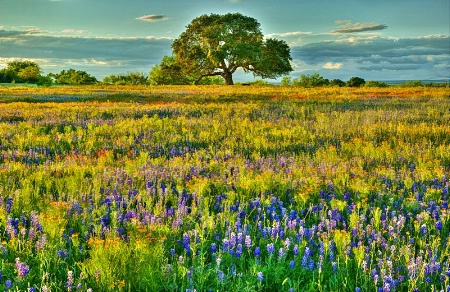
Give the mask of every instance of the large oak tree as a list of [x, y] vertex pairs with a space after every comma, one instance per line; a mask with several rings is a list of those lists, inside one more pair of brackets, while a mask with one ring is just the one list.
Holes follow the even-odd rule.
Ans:
[[253, 72], [254, 76], [259, 76], [263, 78], [276, 78], [292, 71], [290, 49], [285, 41], [274, 39], [264, 39], [261, 31], [259, 22], [255, 19], [238, 13], [230, 13], [223, 15], [213, 14], [200, 16], [192, 20], [185, 31], [172, 43], [173, 53], [184, 74], [196, 77], [197, 84], [203, 78], [209, 76], [223, 76], [226, 85], [233, 85], [233, 73], [240, 68], [247, 72]]

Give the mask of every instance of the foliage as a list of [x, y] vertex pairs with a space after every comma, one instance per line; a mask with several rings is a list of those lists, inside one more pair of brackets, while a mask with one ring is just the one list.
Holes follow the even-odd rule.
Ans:
[[331, 86], [342, 87], [346, 86], [346, 83], [343, 81], [339, 79], [334, 79], [330, 81], [329, 85]]
[[233, 84], [232, 74], [240, 68], [247, 72], [253, 72], [254, 76], [259, 76], [265, 78], [275, 78], [292, 71], [290, 63], [290, 50], [287, 44], [283, 41], [272, 39], [263, 40], [263, 35], [260, 29], [260, 25], [256, 19], [237, 13], [230, 13], [223, 15], [214, 14], [198, 16], [188, 25], [186, 30], [172, 43], [173, 52], [177, 62], [184, 74], [195, 77], [197, 84], [203, 77], [212, 76], [222, 76], [228, 86]]
[[160, 64], [153, 67], [150, 72], [149, 77], [150, 84], [155, 85], [184, 85], [192, 83], [194, 78], [190, 77], [182, 72], [180, 65], [176, 62], [176, 58], [173, 56], [164, 56]]
[[372, 88], [375, 87], [383, 88], [384, 87], [388, 87], [388, 84], [384, 82], [376, 81], [368, 81], [363, 85], [366, 87]]
[[103, 83], [105, 84], [124, 85], [144, 85], [148, 84], [148, 77], [143, 74], [144, 73], [136, 72], [130, 72], [130, 73], [122, 75], [111, 75], [107, 76], [103, 79]]
[[364, 85], [365, 84], [365, 80], [363, 78], [357, 77], [353, 77], [349, 79], [346, 84], [349, 87], [360, 87]]
[[289, 76], [283, 76], [281, 80], [281, 85], [284, 86], [290, 86], [292, 81], [292, 78]]
[[96, 78], [95, 77], [90, 75], [85, 71], [78, 70], [72, 69], [68, 69], [70, 70], [63, 70], [58, 74], [54, 74], [50, 75], [55, 79], [55, 84], [70, 85], [87, 85], [94, 84], [98, 82]]
[[15, 82], [20, 83], [36, 83], [39, 79], [41, 70], [38, 64], [34, 62], [30, 61], [12, 61], [8, 63], [5, 69], [0, 70], [0, 82], [9, 83]]
[[404, 84], [405, 87], [419, 87], [423, 86], [422, 82], [419, 80], [416, 80], [412, 81], [406, 81]]
[[48, 87], [53, 85], [54, 81], [52, 76], [54, 76], [51, 74], [46, 75], [48, 76], [39, 76], [39, 81], [38, 79], [37, 85], [40, 86]]
[[299, 78], [292, 81], [292, 85], [297, 86], [308, 88], [313, 87], [318, 87], [325, 86], [329, 84], [329, 80], [316, 73], [313, 74], [309, 75], [302, 74]]

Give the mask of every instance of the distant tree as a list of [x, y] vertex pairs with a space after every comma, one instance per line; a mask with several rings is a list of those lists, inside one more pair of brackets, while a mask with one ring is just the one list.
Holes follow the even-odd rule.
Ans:
[[13, 82], [21, 83], [25, 82], [30, 83], [34, 83], [38, 81], [40, 76], [41, 70], [38, 64], [34, 62], [30, 61], [14, 61], [7, 63], [7, 68], [0, 70], [0, 82], [9, 83]]
[[10, 71], [9, 71], [5, 68], [1, 69], [0, 70], [0, 83], [10, 83], [12, 79], [9, 75]]
[[344, 87], [346, 84], [345, 82], [339, 79], [335, 79], [331, 80], [329, 85], [332, 86]]
[[349, 79], [346, 84], [349, 87], [360, 87], [364, 85], [365, 84], [365, 80], [359, 77], [353, 77]]
[[406, 81], [404, 84], [405, 87], [419, 87], [424, 86], [420, 80], [415, 80], [413, 81]]
[[42, 75], [39, 76], [39, 80], [37, 81], [37, 85], [39, 86], [43, 86], [47, 87], [53, 85], [54, 81], [53, 74], [52, 75], [51, 73], [46, 76], [42, 76]]
[[150, 72], [149, 77], [150, 84], [155, 85], [182, 85], [191, 84], [195, 78], [189, 77], [182, 72], [180, 65], [176, 62], [176, 58], [173, 56], [164, 56], [160, 64], [153, 67]]
[[388, 84], [384, 82], [376, 81], [367, 81], [364, 86], [364, 87], [371, 88], [381, 88], [388, 87]]
[[313, 74], [309, 75], [302, 74], [299, 78], [292, 81], [294, 86], [299, 86], [307, 88], [312, 87], [318, 87], [325, 86], [329, 84], [329, 80], [316, 73]]
[[39, 81], [41, 71], [39, 67], [37, 66], [29, 66], [23, 69], [20, 69], [18, 73], [17, 72], [17, 76], [21, 82], [30, 83], [35, 83]]
[[53, 74], [55, 80], [55, 84], [74, 85], [87, 85], [94, 84], [98, 82], [96, 78], [88, 74], [87, 72], [83, 71], [77, 71], [73, 69], [68, 69], [70, 70], [63, 70], [58, 74]]
[[103, 83], [107, 84], [124, 85], [144, 85], [148, 84], [148, 77], [143, 74], [144, 73], [136, 72], [132, 72], [125, 75], [110, 75], [106, 77], [103, 79]]
[[292, 81], [290, 76], [286, 76], [282, 77], [281, 81], [281, 85], [283, 86], [287, 86], [291, 85], [291, 83]]
[[293, 71], [290, 63], [291, 59], [289, 46], [283, 41], [272, 39], [263, 40], [263, 35], [260, 29], [260, 25], [256, 19], [237, 13], [230, 13], [223, 15], [214, 14], [208, 15], [203, 15], [192, 20], [185, 31], [172, 43], [173, 53], [184, 75], [195, 77], [196, 84], [203, 78], [210, 76], [221, 76], [227, 85], [233, 85], [233, 74], [241, 67], [246, 73], [252, 71], [254, 76], [259, 76], [263, 78], [275, 78]]
[[257, 86], [265, 86], [270, 84], [265, 80], [261, 79], [258, 79], [249, 83], [245, 83], [245, 84]]

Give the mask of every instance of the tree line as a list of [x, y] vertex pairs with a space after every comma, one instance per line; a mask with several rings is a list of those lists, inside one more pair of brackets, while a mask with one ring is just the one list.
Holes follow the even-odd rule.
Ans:
[[[72, 69], [63, 70], [59, 73], [50, 73], [46, 75], [42, 75], [42, 71], [40, 67], [37, 63], [30, 61], [13, 61], [8, 63], [6, 68], [0, 70], [0, 83], [21, 83], [36, 84], [40, 86], [63, 85], [91, 85], [95, 84], [112, 85], [188, 85], [192, 84], [209, 85], [221, 85], [225, 84], [224, 79], [220, 76], [207, 76], [198, 81], [197, 77], [183, 73], [174, 56], [164, 56], [160, 64], [154, 66], [151, 70], [148, 76], [140, 72], [132, 72], [125, 74], [110, 75], [105, 77], [100, 81], [85, 71]], [[281, 79], [281, 86], [290, 86], [307, 88], [322, 87], [389, 87], [387, 83], [379, 81], [366, 81], [362, 78], [358, 77], [352, 77], [346, 82], [339, 79], [335, 79], [329, 80], [317, 73], [311, 74], [303, 74], [296, 78], [289, 76], [283, 76]], [[406, 81], [403, 85], [409, 87], [428, 86], [420, 81], [417, 80], [413, 81]], [[250, 85], [268, 85], [268, 82], [262, 79], [258, 79], [252, 82], [244, 83]]]

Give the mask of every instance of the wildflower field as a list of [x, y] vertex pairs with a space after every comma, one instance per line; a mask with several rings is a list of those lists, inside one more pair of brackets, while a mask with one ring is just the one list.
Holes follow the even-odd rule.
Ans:
[[341, 88], [304, 89], [272, 86], [196, 87], [98, 87], [0, 88], [0, 290], [19, 291], [450, 291], [450, 215], [448, 205], [450, 182], [450, 90], [446, 88]]

